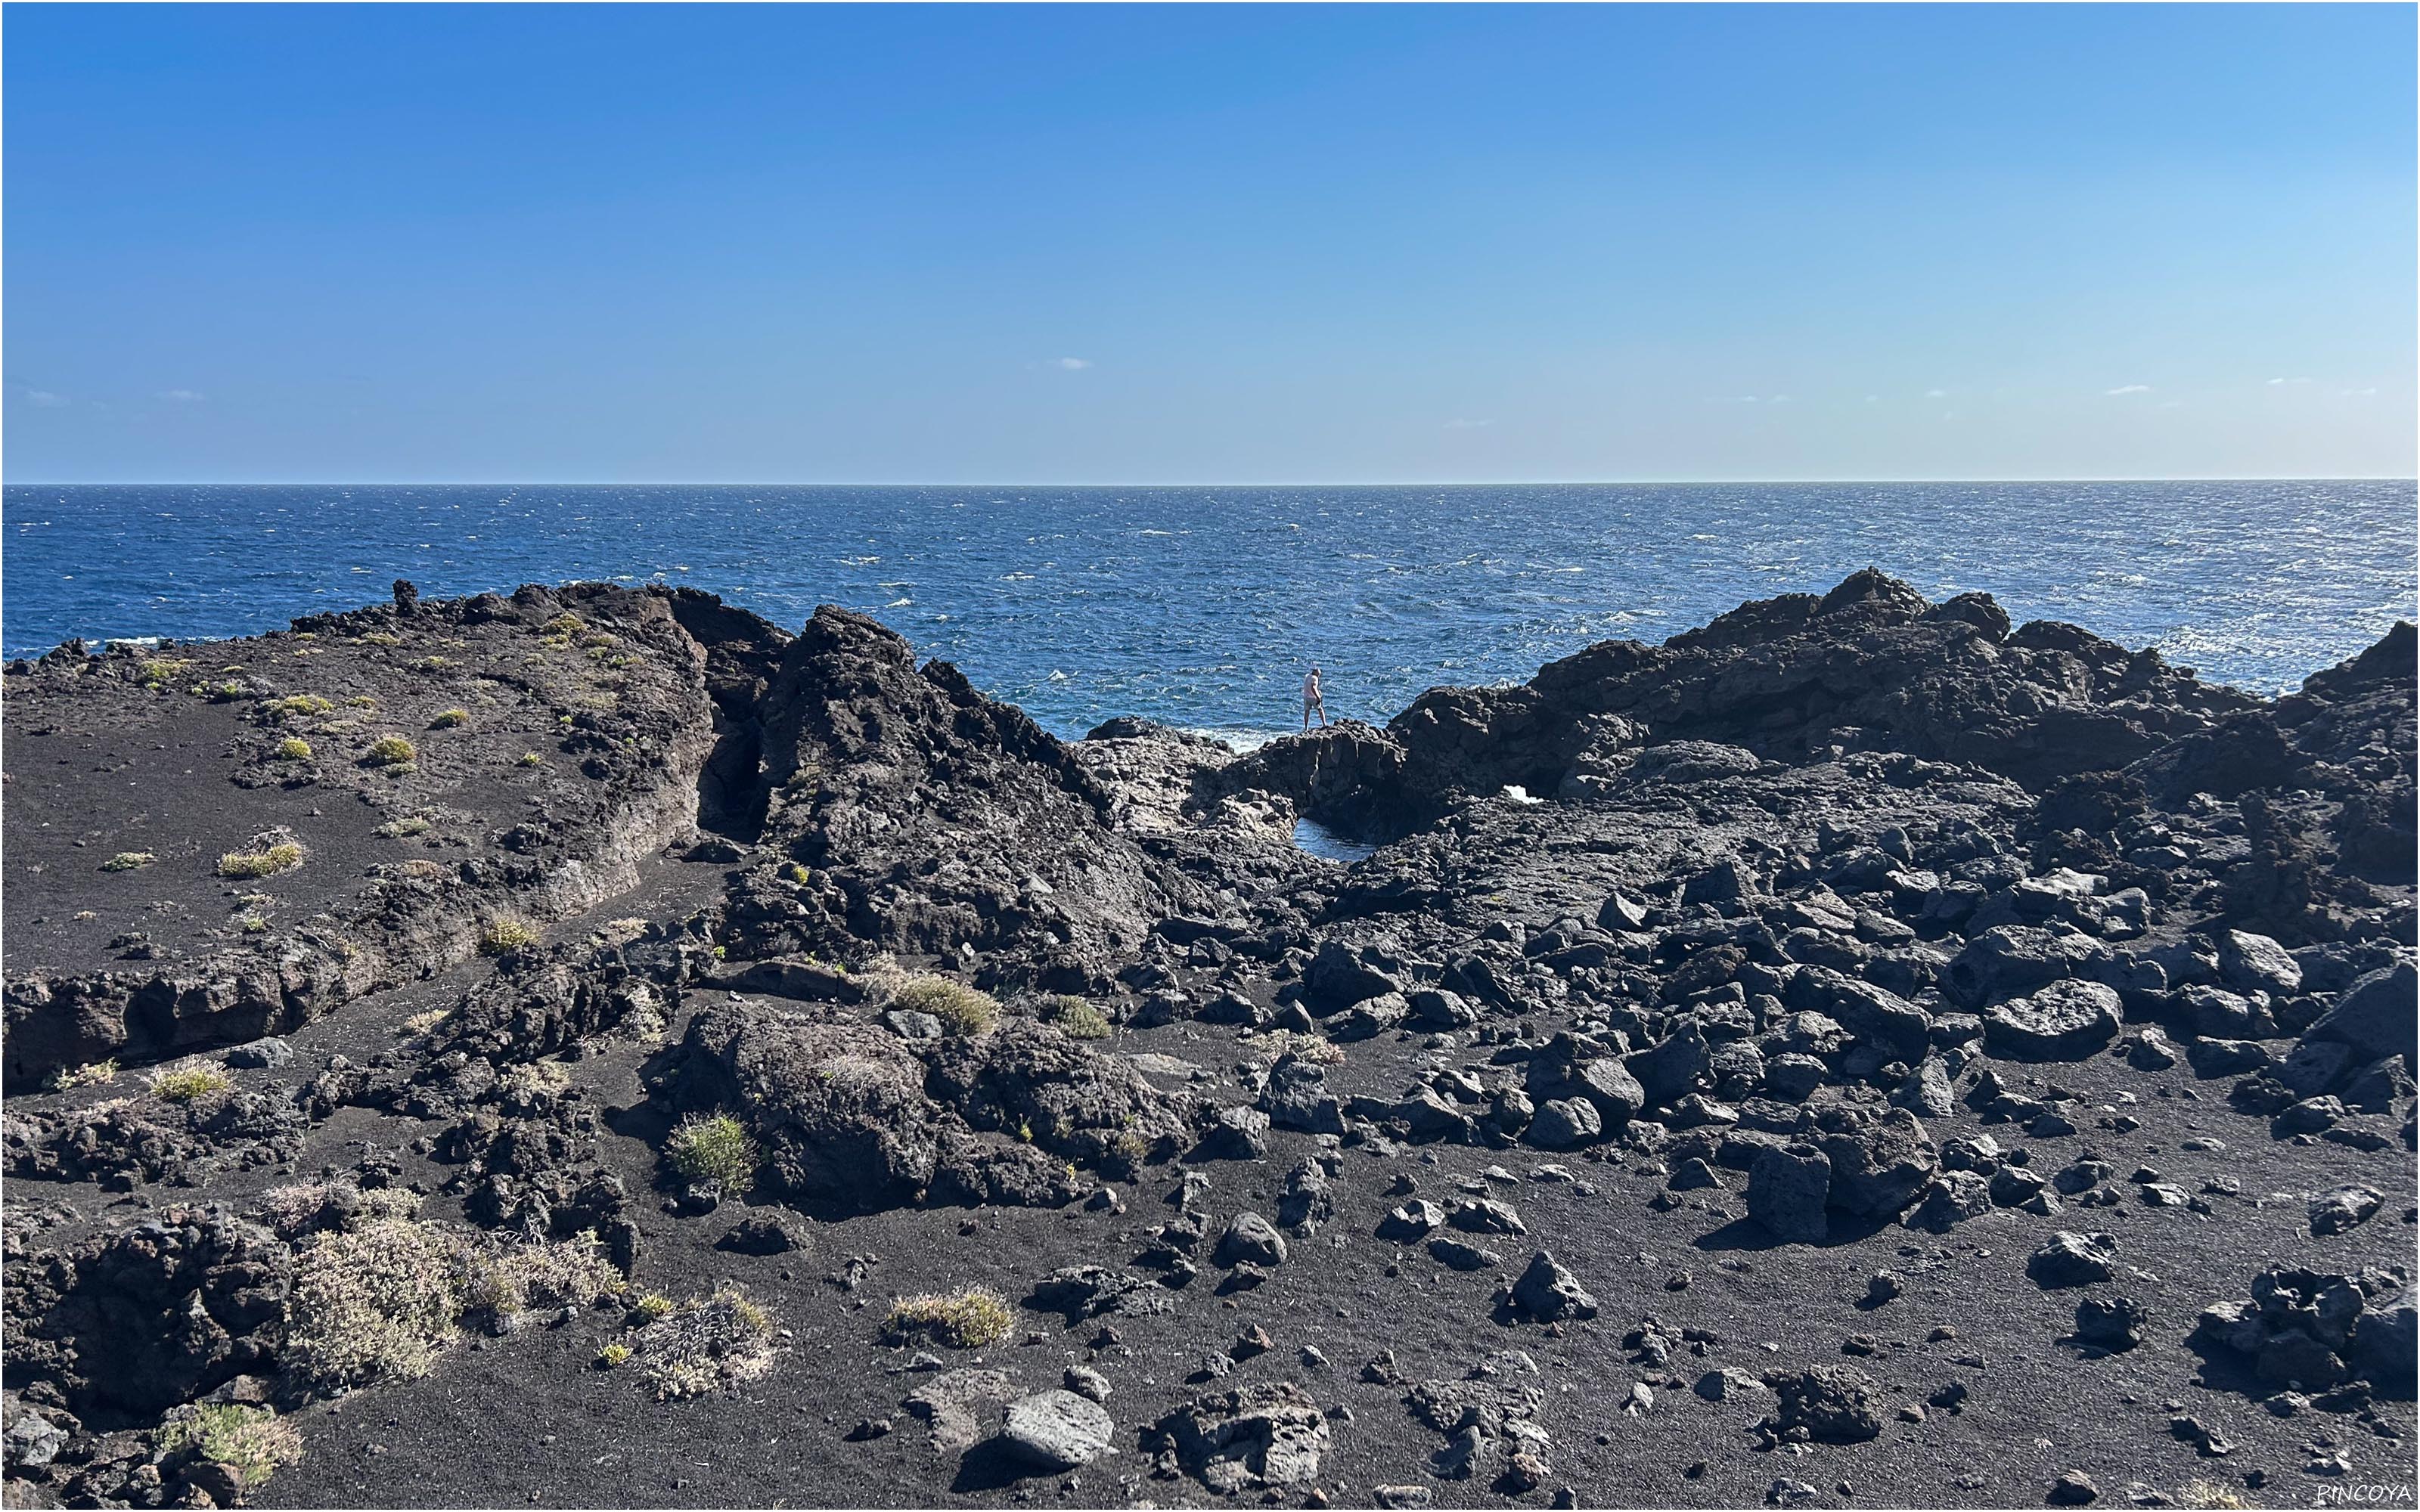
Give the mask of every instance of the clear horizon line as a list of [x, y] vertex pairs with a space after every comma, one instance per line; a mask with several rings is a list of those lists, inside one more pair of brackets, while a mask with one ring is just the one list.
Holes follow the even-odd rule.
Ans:
[[1016, 480], [959, 482], [883, 480], [665, 479], [630, 480], [542, 478], [380, 479], [136, 479], [0, 481], [5, 488], [83, 487], [673, 487], [1150, 489], [1192, 488], [1438, 487], [1445, 488], [1528, 487], [1714, 486], [1795, 485], [2054, 484], [2338, 482], [2420, 483], [2420, 474], [2368, 473], [2203, 474], [2160, 474], [1849, 477], [1614, 478], [1270, 481], [1126, 481], [1092, 483]]

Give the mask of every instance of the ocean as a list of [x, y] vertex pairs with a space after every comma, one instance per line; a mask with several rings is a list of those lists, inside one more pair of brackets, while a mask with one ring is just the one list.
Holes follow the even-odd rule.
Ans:
[[2150, 644], [2210, 679], [2273, 694], [2360, 650], [2415, 607], [2415, 489], [2412, 481], [1151, 488], [487, 486], [7, 486], [0, 634], [8, 656], [36, 655], [67, 638], [224, 637], [279, 627], [294, 615], [384, 600], [397, 576], [439, 597], [582, 577], [706, 588], [793, 629], [821, 602], [866, 610], [1063, 735], [1125, 713], [1253, 742], [1298, 723], [1300, 678], [1314, 660], [1323, 668], [1330, 714], [1384, 721], [1430, 686], [1524, 680], [1542, 663], [1609, 636], [1658, 640], [1756, 596], [1826, 589], [1856, 568], [1877, 565], [1934, 596], [1991, 591], [2016, 619], [2066, 619], [2130, 646]]

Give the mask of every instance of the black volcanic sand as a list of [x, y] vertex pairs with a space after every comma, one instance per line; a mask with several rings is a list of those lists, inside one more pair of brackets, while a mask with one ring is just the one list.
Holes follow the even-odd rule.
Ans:
[[[2016, 628], [1978, 594], [1939, 606], [1864, 574], [1827, 595], [1766, 600], [1659, 648], [1608, 641], [1508, 690], [1439, 689], [1381, 731], [1351, 725], [1246, 756], [1132, 720], [1062, 744], [863, 618], [827, 609], [794, 638], [703, 595], [578, 587], [319, 616], [261, 640], [15, 664], [8, 676], [7, 1495], [11, 1505], [1189, 1504], [1232, 1500], [1159, 1426], [1203, 1396], [1292, 1382], [1325, 1414], [1318, 1460], [1233, 1494], [1286, 1504], [2042, 1505], [2062, 1473], [2088, 1474], [2103, 1504], [2282, 1504], [2412, 1475], [2414, 655], [2410, 626], [2285, 701], [2254, 700], [2060, 625]], [[617, 1301], [463, 1319], [425, 1376], [308, 1379], [286, 1300], [320, 1246], [397, 1221], [466, 1242], [596, 1243], [628, 1269]], [[732, 1282], [768, 1314], [770, 1365], [681, 1400], [597, 1362], [640, 1295], [702, 1299]], [[1003, 1400], [1055, 1389], [1075, 1365], [1107, 1381], [1108, 1450], [1072, 1471], [1039, 1470], [999, 1440]], [[175, 1443], [187, 1401], [272, 1404], [300, 1434], [301, 1458], [250, 1482]], [[893, 1299], [977, 1284], [1017, 1304], [1007, 1337], [972, 1350], [883, 1341]], [[686, 1190], [660, 1154], [678, 1119], [713, 1110], [739, 1118], [765, 1157], [745, 1198]], [[1715, 1371], [1779, 1382], [1814, 1366], [1862, 1373], [1872, 1436], [1798, 1432], [1771, 1390], [1699, 1391]], [[1006, 1007], [988, 1034], [903, 1041], [886, 1013], [902, 967], [980, 985]], [[2287, 1298], [2232, 1344], [2201, 1317], [2280, 1269], [2345, 1279], [2329, 1349]], [[1333, 1210], [1284, 1229], [1287, 1258], [1255, 1271], [1221, 1263], [1220, 1236], [1240, 1211], [1282, 1222], [1290, 1173], [1326, 1163]], [[1457, 1271], [1386, 1222], [1400, 1203], [1505, 1205], [1526, 1233], [1437, 1230], [1499, 1258]], [[333, 1214], [282, 1235], [264, 1226], [298, 1183], [419, 1197], [416, 1219]], [[1140, 1310], [1071, 1319], [1035, 1284], [1077, 1265], [1136, 1277]], [[1541, 1320], [1501, 1296], [1542, 1249], [1593, 1296], [1593, 1316]], [[905, 1399], [985, 1369], [1006, 1374], [946, 1447]], [[302, 870], [255, 883], [211, 876], [217, 856], [282, 827], [307, 848]], [[2048, 1286], [2027, 1261], [2058, 1232], [2108, 1236], [2108, 1279]], [[1533, 1412], [1421, 1422], [1419, 1387], [1474, 1381]], [[2136, 1348], [2076, 1338], [2078, 1302], [2122, 1297], [2149, 1309]], [[1792, 1140], [1819, 1172], [1812, 1238], [1765, 1194]], [[2047, 1054], [2008, 1029], [2052, 1000], [2110, 1010]], [[1296, 813], [1385, 845], [1352, 869], [1293, 849]], [[231, 1084], [181, 1105], [145, 1089], [145, 1070], [198, 1056]], [[1516, 1090], [1588, 1103], [1603, 1129], [1570, 1144], [1525, 1119]], [[2313, 1196], [2353, 1183], [2380, 1199], [2349, 1227], [2314, 1222]], [[774, 1218], [797, 1242], [783, 1254], [718, 1247], [742, 1222]], [[1083, 997], [1114, 1026], [1080, 1041], [1054, 1027], [1057, 994]], [[387, 732], [420, 748], [410, 774], [356, 764]], [[481, 956], [480, 931], [510, 917], [538, 943]], [[1222, 1108], [1278, 1115], [1243, 1144], [1215, 1131]], [[48, 1091], [52, 1077], [106, 1056], [116, 1079]], [[290, 733], [315, 748], [307, 772], [268, 755]], [[326, 714], [276, 713], [298, 691], [329, 698]]]

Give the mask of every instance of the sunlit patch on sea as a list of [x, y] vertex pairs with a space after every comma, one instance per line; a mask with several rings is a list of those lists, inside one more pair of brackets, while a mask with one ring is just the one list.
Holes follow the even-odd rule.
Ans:
[[2208, 678], [2274, 693], [2363, 648], [2414, 607], [2414, 489], [2410, 481], [1080, 489], [649, 486], [9, 486], [6, 491], [6, 652], [36, 655], [68, 637], [224, 636], [277, 627], [294, 615], [374, 601], [397, 576], [438, 596], [584, 577], [706, 588], [793, 628], [823, 601], [868, 610], [1063, 735], [1126, 713], [1245, 743], [1299, 726], [1301, 678], [1315, 660], [1324, 670], [1329, 714], [1384, 721], [1432, 685], [1523, 680], [1543, 662], [1609, 636], [1659, 640], [1756, 596], [1823, 589], [1868, 564], [1902, 576], [1931, 596], [1988, 589], [2017, 617], [2069, 620], [2131, 646], [2150, 644]]

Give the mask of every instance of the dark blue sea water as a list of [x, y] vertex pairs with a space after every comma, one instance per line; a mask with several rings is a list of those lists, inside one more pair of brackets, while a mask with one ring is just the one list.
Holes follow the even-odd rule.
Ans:
[[293, 615], [383, 599], [396, 576], [440, 596], [576, 578], [682, 583], [711, 590], [793, 628], [821, 601], [866, 609], [1063, 734], [1126, 712], [1194, 728], [1256, 735], [1294, 725], [1304, 670], [1325, 667], [1330, 712], [1385, 719], [1431, 685], [1526, 678], [1540, 663], [1607, 636], [1660, 639], [1754, 596], [1826, 588], [1855, 568], [1878, 564], [1932, 595], [1988, 589], [2018, 618], [2067, 619], [2130, 645], [2154, 644], [2209, 678], [2273, 692], [2350, 655], [2415, 609], [2415, 492], [2412, 482], [2300, 482], [1224, 488], [894, 488], [751, 486], [8, 486], [0, 636], [9, 656], [37, 653], [68, 637], [219, 637], [280, 626]]

